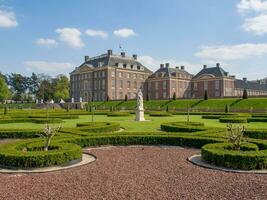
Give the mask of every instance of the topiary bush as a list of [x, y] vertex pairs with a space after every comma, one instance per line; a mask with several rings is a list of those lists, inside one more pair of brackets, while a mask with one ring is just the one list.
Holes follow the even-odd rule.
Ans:
[[163, 112], [157, 111], [159, 112], [151, 112], [150, 111], [149, 116], [158, 117], [165, 117], [172, 116], [172, 113], [167, 112]]
[[77, 128], [78, 126], [79, 130], [89, 132], [112, 132], [120, 130], [120, 124], [115, 122], [87, 122], [83, 123], [77, 123]]
[[245, 130], [244, 132], [244, 136], [251, 138], [262, 139], [267, 139], [267, 129], [263, 130], [265, 129], [261, 130]]
[[161, 129], [162, 131], [171, 132], [194, 132], [206, 130], [204, 127], [204, 123], [192, 122], [168, 122], [170, 123], [165, 123], [161, 124]]
[[130, 116], [131, 114], [127, 112], [111, 112], [106, 114], [108, 115], [106, 116], [111, 117], [117, 117]]
[[224, 123], [247, 123], [247, 121], [248, 123], [247, 118], [237, 117], [233, 118], [235, 117], [226, 117], [228, 118], [224, 117], [222, 118], [221, 119], [220, 117], [219, 122]]
[[74, 144], [62, 143], [54, 143], [50, 145], [50, 150], [46, 151], [42, 151], [43, 143], [39, 140], [33, 140], [29, 142], [23, 141], [0, 145], [0, 166], [7, 168], [17, 168], [22, 169], [44, 167], [66, 164], [72, 161], [77, 161], [81, 160], [82, 156], [82, 150], [80, 146]]
[[209, 163], [214, 165], [228, 168], [245, 170], [266, 169], [267, 167], [267, 150], [266, 148], [259, 150], [258, 146], [256, 144], [246, 143], [242, 143], [240, 151], [232, 150], [231, 144], [227, 143], [218, 143], [216, 144], [210, 144], [204, 145], [201, 149], [201, 153], [203, 160], [204, 160]]
[[247, 121], [250, 122], [267, 122], [267, 118], [259, 117], [250, 117], [252, 118], [248, 118]]

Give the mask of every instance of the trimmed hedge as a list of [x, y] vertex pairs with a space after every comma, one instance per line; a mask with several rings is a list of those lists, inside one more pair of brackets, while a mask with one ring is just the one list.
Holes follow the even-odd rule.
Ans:
[[265, 148], [262, 150], [258, 150], [258, 147], [255, 147], [255, 144], [243, 144], [240, 151], [230, 150], [229, 147], [230, 144], [226, 143], [219, 143], [215, 144], [208, 144], [202, 147], [201, 152], [202, 158], [207, 162], [214, 165], [228, 168], [245, 170], [266, 169], [267, 167], [267, 149]]
[[40, 130], [25, 130], [13, 129], [7, 130], [9, 129], [2, 129], [4, 130], [0, 130], [0, 138], [30, 138], [39, 137], [39, 136], [41, 132]]
[[165, 123], [161, 124], [161, 129], [162, 131], [171, 132], [194, 132], [206, 130], [204, 127], [204, 123], [186, 122], [171, 122], [169, 123]]
[[262, 139], [267, 139], [267, 129], [265, 130], [245, 130], [244, 132], [244, 136], [251, 138]]
[[166, 112], [151, 112], [150, 111], [149, 116], [158, 117], [165, 117], [172, 116], [172, 113]]
[[221, 118], [220, 117], [219, 122], [224, 123], [247, 123], [247, 121], [248, 123], [247, 118], [235, 117], [237, 118], [228, 117], [230, 118]]
[[40, 124], [51, 123], [61, 123], [63, 122], [62, 119], [54, 118], [11, 118], [9, 119], [0, 119], [0, 124], [17, 123], [36, 123]]
[[219, 119], [225, 117], [222, 115], [204, 115], [203, 114], [202, 119]]
[[130, 116], [131, 114], [127, 112], [111, 112], [106, 114], [108, 115], [106, 116], [111, 117], [117, 117]]
[[[231, 113], [217, 112], [189, 112], [189, 115], [206, 115], [204, 116], [209, 115], [209, 116], [212, 115], [217, 115], [228, 116], [232, 116], [236, 115], [235, 113]], [[173, 115], [188, 115], [188, 113], [186, 112], [172, 112]]]
[[7, 168], [19, 168], [19, 169], [43, 167], [66, 164], [75, 160], [79, 161], [82, 157], [82, 150], [80, 146], [74, 144], [62, 143], [53, 143], [49, 146], [51, 150], [45, 151], [40, 150], [43, 143], [36, 141], [32, 140], [31, 142], [18, 142], [14, 143], [4, 144], [0, 146], [0, 166]]
[[267, 122], [267, 118], [259, 117], [254, 117], [246, 119], [249, 121], [247, 122]]
[[89, 132], [112, 132], [120, 130], [120, 125], [119, 123], [111, 122], [87, 122], [83, 123], [77, 123], [77, 125], [76, 126], [80, 129], [78, 130]]

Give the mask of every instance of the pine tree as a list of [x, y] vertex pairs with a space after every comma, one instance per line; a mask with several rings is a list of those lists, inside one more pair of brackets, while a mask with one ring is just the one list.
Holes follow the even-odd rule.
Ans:
[[204, 95], [204, 100], [208, 100], [208, 94], [206, 89]]
[[243, 93], [243, 97], [241, 98], [245, 99], [248, 99], [248, 94], [246, 89], [244, 89]]
[[129, 96], [125, 95], [125, 101], [128, 101], [128, 97]]
[[173, 100], [176, 100], [176, 93], [174, 91], [173, 96]]
[[225, 113], [228, 113], [230, 109], [229, 105], [227, 103], [225, 106]]

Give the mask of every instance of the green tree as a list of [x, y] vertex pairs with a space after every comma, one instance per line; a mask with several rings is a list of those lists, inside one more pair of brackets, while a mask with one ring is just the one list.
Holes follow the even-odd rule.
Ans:
[[173, 96], [173, 100], [176, 100], [176, 93], [174, 91]]
[[10, 91], [6, 82], [4, 78], [0, 76], [0, 101], [3, 101], [9, 98], [10, 96]]
[[204, 100], [208, 100], [208, 94], [206, 89], [204, 95]]
[[128, 97], [126, 93], [125, 97], [125, 101], [128, 101]]
[[67, 76], [63, 75], [59, 75], [55, 80], [55, 85], [54, 98], [56, 101], [60, 101], [60, 99], [66, 99], [70, 97], [69, 90], [69, 80]]
[[230, 107], [227, 103], [225, 106], [225, 113], [228, 113], [230, 111]]
[[15, 73], [11, 73], [11, 75], [8, 75], [8, 83], [11, 87], [11, 91], [12, 90], [14, 95], [13, 98], [15, 100], [23, 100], [23, 97], [27, 89], [28, 83], [28, 78], [19, 74]]
[[248, 99], [248, 94], [246, 89], [243, 90], [243, 94], [242, 98], [244, 99]]

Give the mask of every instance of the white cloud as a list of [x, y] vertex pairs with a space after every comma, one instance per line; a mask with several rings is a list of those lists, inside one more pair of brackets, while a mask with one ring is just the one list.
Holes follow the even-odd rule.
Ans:
[[49, 47], [54, 47], [58, 46], [58, 44], [56, 40], [47, 38], [48, 39], [42, 38], [40, 38], [36, 40], [36, 44]]
[[203, 59], [214, 60], [220, 60], [218, 61], [225, 60], [239, 60], [254, 56], [259, 56], [267, 54], [267, 43], [251, 44], [253, 43], [247, 43], [245, 44], [232, 45], [212, 46], [206, 46], [202, 47], [200, 51], [195, 54], [198, 58], [199, 57]]
[[258, 12], [267, 11], [267, 1], [265, 0], [266, 1], [260, 0], [242, 0], [237, 4], [237, 8], [238, 12], [245, 12], [254, 11]]
[[254, 17], [245, 19], [245, 21], [243, 25], [242, 26], [243, 29], [248, 32], [251, 32], [257, 35], [262, 35], [266, 33], [267, 33], [267, 14], [261, 14], [261, 15]]
[[66, 62], [56, 62], [38, 61], [26, 61], [25, 60], [24, 65], [26, 65], [26, 70], [32, 72], [45, 73], [51, 75], [55, 75], [60, 74], [66, 72], [64, 73], [69, 73], [69, 72], [73, 67], [74, 65], [70, 63]]
[[135, 36], [136, 34], [133, 29], [123, 28], [121, 29], [120, 29], [113, 31], [113, 34], [118, 37], [126, 38], [131, 36]]
[[18, 26], [18, 23], [16, 19], [15, 13], [11, 11], [1, 10], [0, 11], [0, 27], [7, 28], [11, 27], [15, 27]]
[[77, 48], [83, 48], [81, 47], [85, 46], [81, 38], [82, 33], [77, 29], [75, 28], [62, 28], [60, 29], [56, 29], [56, 31], [59, 35], [59, 39], [63, 42], [72, 47]]
[[160, 68], [160, 64], [170, 63], [170, 67], [175, 68], [173, 67], [180, 66], [185, 66], [185, 69], [191, 72], [196, 72], [200, 69], [202, 65], [201, 64], [193, 63], [186, 61], [178, 61], [171, 59], [156, 59], [150, 56], [144, 55], [143, 56], [139, 56], [138, 60], [145, 66], [149, 68], [150, 70], [155, 71], [159, 69]]
[[106, 38], [108, 37], [108, 34], [104, 31], [100, 30], [88, 29], [84, 32], [89, 36], [97, 37]]

